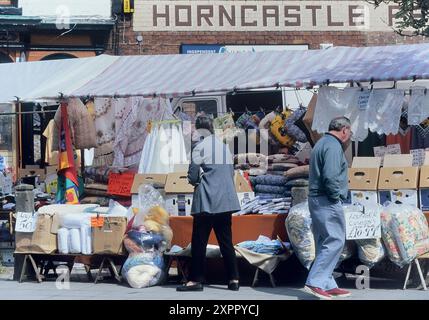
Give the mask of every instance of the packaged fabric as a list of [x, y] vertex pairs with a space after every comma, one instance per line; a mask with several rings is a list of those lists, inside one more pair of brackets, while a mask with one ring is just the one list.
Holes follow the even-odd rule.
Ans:
[[308, 187], [293, 187], [291, 188], [292, 206], [294, 206], [298, 204], [304, 202], [308, 200], [309, 191]]
[[81, 252], [84, 254], [91, 254], [92, 252], [91, 230], [91, 227], [88, 225], [83, 225], [80, 229], [81, 250]]
[[297, 179], [289, 180], [286, 182], [285, 186], [288, 187], [292, 188], [293, 187], [308, 187], [309, 184], [308, 179], [298, 178]]
[[368, 266], [368, 267], [372, 267], [379, 262], [385, 257], [385, 250], [382, 243], [381, 239], [362, 239], [360, 240], [355, 240], [357, 248], [358, 256], [361, 262]]
[[255, 178], [251, 180], [253, 186], [254, 185], [260, 185], [258, 184], [277, 186], [283, 186], [286, 184], [287, 180], [285, 177], [268, 175], [262, 175], [264, 176], [255, 177]]
[[290, 136], [299, 142], [305, 143], [307, 140], [305, 133], [294, 123], [299, 119], [306, 113], [307, 109], [302, 107], [294, 111], [290, 117], [286, 119], [284, 126], [284, 128], [289, 136]]
[[289, 180], [299, 178], [308, 178], [309, 176], [309, 165], [306, 165], [295, 168], [293, 168], [289, 170], [284, 174], [287, 179]]
[[68, 254], [69, 252], [69, 246], [68, 242], [69, 238], [69, 230], [66, 228], [60, 228], [57, 233], [58, 245], [58, 250], [60, 254]]
[[267, 193], [280, 194], [284, 194], [284, 193], [289, 191], [289, 189], [285, 187], [273, 185], [267, 185], [257, 184], [254, 189], [255, 192]]
[[312, 222], [308, 205], [308, 202], [303, 202], [291, 208], [285, 222], [286, 222], [286, 230], [293, 249], [299, 260], [305, 268], [310, 269], [311, 264], [315, 257], [315, 245], [314, 238], [311, 227]]
[[296, 140], [289, 136], [284, 129], [285, 120], [293, 113], [289, 110], [285, 110], [287, 111], [283, 111], [280, 115], [277, 115], [271, 123], [270, 130], [273, 135], [280, 144], [287, 147], [291, 147], [295, 144]]
[[69, 230], [69, 252], [72, 253], [81, 253], [82, 250], [81, 247], [80, 230], [75, 228]]
[[54, 204], [52, 205], [48, 205], [41, 207], [38, 211], [39, 214], [54, 214], [59, 213], [63, 214], [70, 213], [76, 214], [74, 213], [87, 213], [91, 212], [96, 208], [100, 206], [96, 204], [84, 204], [86, 205], [78, 204], [73, 205], [63, 204]]
[[89, 225], [90, 223], [90, 216], [86, 214], [61, 214], [59, 218], [59, 223], [61, 227], [64, 227], [70, 229], [74, 228], [79, 229], [84, 225]]
[[429, 230], [427, 221], [422, 211], [415, 207], [403, 204], [390, 203], [383, 208], [381, 215], [382, 235], [382, 239], [385, 245], [390, 260], [401, 267], [409, 263], [418, 256], [423, 254], [429, 251]]
[[147, 252], [135, 254], [131, 254], [126, 261], [123, 266], [123, 273], [128, 283], [134, 288], [139, 288], [153, 286], [159, 284], [162, 277], [164, 266], [162, 255], [155, 251], [147, 251]]
[[[288, 216], [285, 221], [287, 233], [293, 249], [299, 260], [305, 268], [310, 269], [311, 265], [315, 258], [315, 245], [314, 236], [312, 230], [312, 222], [308, 204], [308, 202], [304, 202], [290, 208]], [[349, 258], [353, 255], [354, 249], [354, 243], [347, 240], [338, 262], [337, 266], [344, 260]]]

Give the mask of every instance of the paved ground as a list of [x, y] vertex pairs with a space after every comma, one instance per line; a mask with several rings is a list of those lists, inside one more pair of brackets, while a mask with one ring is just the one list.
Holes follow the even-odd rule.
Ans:
[[[52, 300], [72, 299], [87, 300], [95, 299], [102, 300], [219, 300], [309, 300], [314, 298], [303, 292], [301, 283], [271, 288], [268, 283], [262, 283], [259, 287], [242, 286], [238, 292], [228, 291], [224, 285], [212, 285], [206, 286], [203, 292], [194, 292], [178, 293], [174, 288], [178, 285], [171, 282], [167, 285], [140, 289], [132, 289], [126, 283], [119, 284], [107, 279], [95, 284], [87, 281], [86, 276], [82, 273], [73, 274], [69, 288], [57, 289], [55, 279], [50, 279], [40, 284], [30, 279], [21, 283], [12, 280], [12, 269], [8, 268], [0, 276], [0, 300], [17, 299], [29, 299]], [[429, 291], [425, 291], [414, 288], [403, 290], [401, 280], [371, 279], [370, 284], [370, 289], [358, 290], [355, 285], [356, 279], [350, 275], [346, 279], [339, 279], [339, 285], [352, 290], [352, 297], [344, 299], [352, 300], [429, 300]]]

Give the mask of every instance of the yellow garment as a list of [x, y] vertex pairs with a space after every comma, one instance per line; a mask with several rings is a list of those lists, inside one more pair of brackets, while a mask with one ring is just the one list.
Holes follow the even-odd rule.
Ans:
[[52, 146], [54, 137], [54, 120], [50, 120], [44, 132], [43, 131], [43, 136], [47, 139], [46, 143], [45, 154], [45, 162], [46, 162], [50, 165], [58, 165], [58, 151], [51, 151], [53, 150]]
[[285, 110], [287, 111], [283, 111], [280, 115], [276, 115], [274, 119], [271, 123], [270, 128], [271, 132], [278, 142], [284, 146], [288, 147], [292, 147], [295, 143], [297, 141], [291, 137], [286, 134], [287, 133], [281, 134], [283, 133], [281, 129], [284, 127], [285, 121], [285, 120], [291, 116], [293, 112], [290, 110]]

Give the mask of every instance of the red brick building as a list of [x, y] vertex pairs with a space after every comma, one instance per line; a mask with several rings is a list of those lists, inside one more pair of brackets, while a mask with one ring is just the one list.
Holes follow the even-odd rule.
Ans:
[[116, 31], [117, 53], [122, 55], [139, 54], [179, 54], [183, 45], [209, 44], [214, 45], [306, 45], [311, 49], [318, 49], [323, 44], [331, 44], [335, 46], [367, 46], [406, 43], [425, 42], [424, 37], [405, 37], [395, 34], [392, 30], [395, 20], [394, 16], [398, 8], [394, 5], [383, 5], [376, 9], [365, 1], [347, 0], [325, 0], [277, 1], [270, 0], [248, 1], [218, 0], [213, 1], [167, 0], [156, 1], [136, 0], [130, 2], [135, 12], [119, 17]]

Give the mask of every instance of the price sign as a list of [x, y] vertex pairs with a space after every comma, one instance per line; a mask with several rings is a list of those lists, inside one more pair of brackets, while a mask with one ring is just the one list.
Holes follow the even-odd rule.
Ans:
[[346, 231], [346, 240], [365, 239], [373, 239], [380, 238], [381, 236], [380, 211], [376, 209], [366, 210], [361, 211], [355, 210], [345, 211]]
[[35, 231], [36, 227], [37, 215], [32, 213], [33, 212], [17, 212], [16, 219], [15, 230], [16, 232], [20, 232], [31, 233]]
[[131, 196], [131, 189], [133, 184], [135, 173], [132, 173], [127, 172], [123, 173], [110, 173], [109, 175], [108, 188], [107, 193], [112, 195], [127, 196]]

